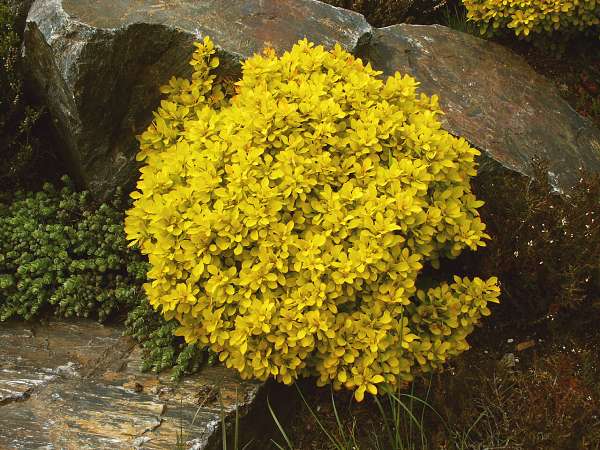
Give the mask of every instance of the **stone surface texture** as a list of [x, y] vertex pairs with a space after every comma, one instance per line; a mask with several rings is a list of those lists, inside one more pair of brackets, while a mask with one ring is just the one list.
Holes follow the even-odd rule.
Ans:
[[329, 47], [338, 42], [351, 51], [370, 34], [371, 28], [362, 15], [311, 0], [36, 0], [29, 13], [26, 26], [24, 50], [27, 66], [37, 94], [47, 103], [59, 135], [65, 147], [65, 157], [76, 178], [100, 198], [115, 186], [132, 187], [137, 176], [135, 136], [146, 128], [160, 99], [159, 87], [173, 75], [186, 76], [191, 71], [188, 62], [193, 49], [192, 42], [203, 36], [209, 35], [221, 51], [225, 74], [238, 74], [240, 61], [269, 45], [279, 51], [288, 49], [299, 40], [305, 38]]
[[[242, 418], [251, 413], [250, 405], [260, 396], [262, 383], [241, 382], [235, 372], [216, 366], [204, 369], [200, 374], [187, 377], [179, 383], [171, 383], [169, 375], [141, 374], [140, 349], [123, 336], [120, 328], [80, 320], [75, 322], [57, 321], [36, 325], [9, 323], [0, 325], [0, 449], [69, 449], [78, 450], [162, 449], [175, 448], [179, 427], [183, 425], [186, 448], [203, 449], [220, 449], [221, 410], [231, 420], [237, 404]], [[243, 434], [245, 438], [250, 438], [251, 429]], [[218, 392], [223, 402], [221, 409]]]
[[438, 25], [430, 26], [401, 24], [374, 30], [369, 44], [362, 47], [359, 54], [387, 76], [397, 71], [414, 76], [420, 83], [420, 90], [429, 95], [438, 94], [444, 115], [441, 119], [444, 127], [453, 134], [464, 137], [473, 145], [483, 151], [482, 168], [486, 167], [486, 162], [494, 161], [509, 169], [528, 174], [532, 157], [538, 157], [549, 162], [549, 178], [556, 189], [563, 190], [573, 185], [580, 176], [580, 166], [591, 172], [600, 172], [600, 131], [587, 119], [580, 116], [561, 98], [553, 84], [537, 73], [520, 57], [500, 45]]
[[397, 25], [378, 29], [371, 28], [362, 15], [311, 0], [35, 0], [27, 20], [24, 50], [27, 66], [38, 95], [46, 101], [64, 145], [66, 161], [75, 177], [100, 198], [116, 187], [132, 188], [139, 171], [134, 157], [137, 150], [135, 136], [146, 128], [161, 97], [158, 88], [173, 75], [186, 76], [191, 72], [188, 63], [193, 41], [208, 34], [220, 49], [223, 75], [239, 76], [240, 61], [268, 45], [282, 52], [304, 37], [329, 47], [338, 42], [388, 74], [398, 71], [415, 76], [426, 94], [439, 94], [444, 112], [443, 124], [452, 133], [466, 138], [483, 152], [487, 160], [527, 175], [532, 156], [548, 160], [550, 175], [555, 187], [562, 190], [572, 185], [579, 176], [580, 166], [589, 171], [600, 171], [600, 131], [574, 111], [560, 96], [552, 84], [533, 70], [523, 59], [499, 45], [440, 26]]

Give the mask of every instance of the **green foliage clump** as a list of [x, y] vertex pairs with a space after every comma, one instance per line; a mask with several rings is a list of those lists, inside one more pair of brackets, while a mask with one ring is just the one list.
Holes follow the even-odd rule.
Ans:
[[173, 334], [180, 324], [175, 320], [166, 321], [163, 316], [156, 312], [145, 298], [139, 305], [129, 312], [125, 323], [127, 330], [127, 334], [131, 336], [141, 345], [144, 355], [142, 371], [153, 371], [157, 373], [169, 368], [173, 368], [172, 378], [178, 379], [184, 375], [196, 372], [204, 364], [212, 364], [215, 359], [214, 355], [194, 344], [186, 344], [182, 338]]
[[27, 104], [23, 90], [23, 76], [21, 68], [20, 51], [21, 39], [19, 27], [18, 6], [9, 2], [0, 2], [0, 144], [0, 185], [14, 184], [15, 179], [23, 175], [23, 172], [29, 169], [38, 155], [38, 142], [33, 132], [33, 128], [40, 117], [41, 111]]
[[122, 223], [124, 205], [119, 205], [118, 201], [96, 207], [87, 192], [75, 192], [68, 179], [64, 179], [65, 186], [60, 190], [47, 183], [43, 190], [34, 194], [17, 193], [13, 203], [0, 206], [0, 319], [5, 320], [15, 316], [30, 319], [50, 307], [58, 316], [95, 317], [102, 321], [119, 309], [139, 303], [144, 294], [140, 286], [146, 276], [146, 264], [139, 255], [127, 249]]
[[174, 336], [172, 332], [177, 325], [174, 321], [168, 322], [150, 309], [142, 287], [147, 278], [148, 265], [138, 251], [128, 248], [123, 228], [124, 205], [118, 193], [110, 204], [97, 205], [86, 192], [76, 192], [68, 178], [63, 178], [64, 186], [60, 190], [47, 183], [41, 192], [33, 193], [18, 192], [11, 204], [0, 204], [0, 321], [16, 318], [32, 319], [50, 313], [63, 317], [93, 317], [102, 322], [121, 313], [129, 312], [126, 322], [127, 332], [141, 344], [144, 354], [144, 369], [160, 371], [174, 366], [173, 377], [178, 378], [184, 374], [197, 370], [207, 357], [206, 351], [194, 345], [186, 345], [182, 338]]
[[597, 30], [600, 23], [600, 5], [597, 0], [462, 0], [468, 11], [467, 17], [480, 24], [482, 34], [492, 35], [508, 28], [514, 31], [517, 36], [526, 37], [530, 35], [548, 34], [557, 32], [566, 33]]
[[438, 267], [440, 258], [458, 256], [463, 249], [477, 249], [487, 236], [477, 210], [483, 204], [471, 193], [470, 179], [476, 172], [475, 149], [441, 129], [437, 98], [416, 94], [417, 81], [399, 73], [382, 81], [380, 73], [337, 46], [331, 52], [303, 40], [279, 58], [270, 48], [246, 61], [234, 96], [228, 99], [212, 71], [220, 63], [208, 37], [194, 52], [192, 80], [174, 79], [163, 90], [167, 95], [148, 130], [142, 134], [139, 158], [146, 162], [126, 218], [126, 236], [148, 256], [151, 267], [145, 287], [151, 305], [181, 324], [175, 332], [188, 342], [208, 345], [230, 367], [237, 369], [243, 377], [274, 378], [287, 384], [304, 375], [316, 375], [319, 383], [352, 389], [360, 401], [366, 392], [378, 393], [377, 385], [391, 387], [411, 380], [415, 372], [432, 370], [468, 348], [466, 338], [500, 293], [496, 281], [455, 277], [452, 283], [434, 284], [419, 276], [426, 265]]

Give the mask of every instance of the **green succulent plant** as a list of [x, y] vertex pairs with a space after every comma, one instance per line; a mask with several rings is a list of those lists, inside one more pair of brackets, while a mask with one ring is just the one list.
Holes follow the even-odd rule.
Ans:
[[11, 204], [0, 204], [0, 321], [16, 318], [29, 320], [51, 314], [61, 317], [88, 317], [103, 321], [127, 314], [126, 331], [141, 344], [144, 354], [144, 369], [158, 371], [173, 367], [174, 378], [197, 370], [207, 358], [207, 353], [198, 346], [185, 344], [183, 338], [174, 336], [172, 331], [178, 324], [174, 321], [167, 321], [150, 309], [142, 285], [147, 279], [148, 264], [138, 251], [127, 246], [123, 226], [124, 209], [123, 196], [117, 192], [111, 202], [97, 205], [87, 192], [76, 192], [70, 179], [64, 177], [62, 189], [47, 183], [41, 192], [17, 192]]

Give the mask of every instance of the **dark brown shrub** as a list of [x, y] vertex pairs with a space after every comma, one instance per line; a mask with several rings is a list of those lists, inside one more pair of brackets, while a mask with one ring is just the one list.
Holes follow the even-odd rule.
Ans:
[[445, 4], [447, 0], [322, 0], [326, 3], [358, 12], [364, 15], [368, 22], [372, 25], [377, 27], [381, 27], [404, 22], [409, 20], [414, 21], [415, 18], [433, 13], [438, 8]]
[[0, 1], [0, 143], [0, 186], [4, 190], [18, 184], [22, 178], [30, 178], [32, 169], [40, 155], [39, 148], [39, 142], [34, 132], [34, 128], [41, 117], [41, 110], [29, 104], [24, 93], [24, 83], [21, 62], [20, 51], [22, 28], [25, 14], [27, 10], [28, 2], [10, 1]]
[[474, 182], [477, 196], [486, 202], [480, 212], [492, 238], [486, 249], [467, 257], [468, 263], [476, 265], [482, 274], [497, 274], [502, 284], [501, 310], [514, 317], [530, 320], [549, 315], [555, 316], [571, 311], [588, 311], [600, 302], [600, 175], [584, 175], [571, 192], [563, 196], [553, 193], [543, 163], [533, 162], [534, 178], [527, 178], [511, 172], [481, 173]]
[[448, 372], [436, 380], [432, 402], [451, 425], [452, 433], [443, 433], [434, 447], [446, 449], [463, 448], [480, 450], [495, 448], [522, 450], [557, 450], [600, 449], [600, 400], [598, 386], [598, 351], [592, 343], [580, 343], [563, 337], [555, 342], [537, 346], [526, 354], [517, 353], [517, 367], [508, 367], [501, 362], [502, 353], [473, 350], [458, 361], [452, 373]]

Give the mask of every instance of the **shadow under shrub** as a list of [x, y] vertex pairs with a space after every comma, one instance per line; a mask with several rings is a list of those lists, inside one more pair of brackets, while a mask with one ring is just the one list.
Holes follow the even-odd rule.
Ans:
[[368, 22], [372, 25], [378, 27], [382, 27], [409, 21], [418, 21], [424, 17], [432, 14], [442, 6], [446, 4], [446, 0], [324, 0], [324, 2], [339, 7], [352, 10], [363, 14]]
[[591, 318], [597, 317], [600, 295], [600, 175], [583, 175], [572, 191], [563, 196], [554, 193], [544, 164], [538, 161], [533, 163], [534, 173], [532, 179], [507, 171], [487, 172], [479, 175], [474, 181], [474, 192], [486, 203], [480, 211], [492, 238], [486, 247], [476, 254], [468, 254], [462, 261], [467, 271], [476, 267], [482, 274], [497, 274], [502, 284], [502, 304], [496, 308], [505, 317], [519, 320], [524, 324], [550, 315], [554, 318], [575, 315]]

